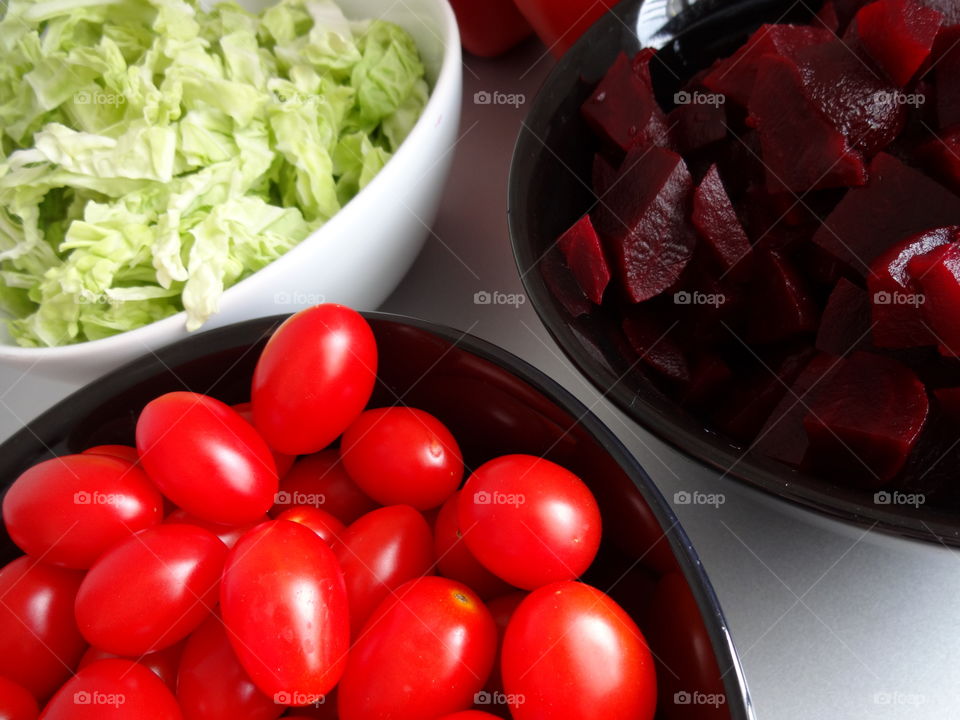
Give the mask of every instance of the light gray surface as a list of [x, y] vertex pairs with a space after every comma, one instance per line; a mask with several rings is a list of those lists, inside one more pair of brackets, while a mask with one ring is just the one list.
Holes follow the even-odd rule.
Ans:
[[[523, 357], [567, 387], [617, 433], [645, 467], [669, 500], [680, 490], [722, 493], [726, 501], [720, 507], [676, 505], [678, 515], [699, 551], [724, 607], [761, 720], [949, 720], [960, 718], [960, 555], [942, 547], [905, 541], [833, 522], [735, 485], [677, 455], [609, 407], [562, 356], [529, 305], [476, 305], [476, 292], [523, 293], [508, 241], [505, 213], [507, 175], [514, 140], [526, 107], [473, 103], [475, 92], [522, 93], [530, 101], [552, 61], [541, 58], [542, 48], [531, 43], [502, 61], [467, 61], [462, 134], [442, 210], [423, 256], [383, 309], [432, 320], [472, 332]], [[71, 385], [32, 378], [0, 368], [0, 439], [74, 389]]]

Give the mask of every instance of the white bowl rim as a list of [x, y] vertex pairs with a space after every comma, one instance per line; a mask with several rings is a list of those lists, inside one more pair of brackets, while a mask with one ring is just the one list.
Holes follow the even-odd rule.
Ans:
[[[363, 189], [322, 226], [275, 261], [225, 290], [221, 296], [221, 304], [234, 290], [241, 290], [253, 278], [277, 272], [277, 265], [288, 259], [296, 260], [297, 254], [303, 254], [306, 243], [321, 242], [328, 236], [335, 236], [339, 227], [349, 222], [353, 215], [363, 212], [358, 199], [371, 195], [374, 190], [400, 175], [404, 164], [403, 159], [409, 156], [430, 130], [426, 125], [449, 90], [457, 85], [461, 71], [462, 55], [458, 23], [448, 0], [428, 0], [435, 5], [443, 27], [443, 57], [427, 103], [414, 126], [399, 148], [387, 163]], [[21, 364], [40, 361], [88, 359], [94, 356], [127, 347], [132, 342], [140, 342], [145, 350], [157, 347], [157, 341], [172, 332], [180, 330], [188, 334], [201, 333], [207, 328], [203, 327], [195, 331], [185, 331], [186, 310], [141, 327], [104, 338], [59, 346], [23, 347], [0, 339], [0, 359], [14, 360]], [[453, 148], [446, 148], [445, 154], [451, 152]], [[177, 336], [171, 336], [169, 342], [176, 340]]]

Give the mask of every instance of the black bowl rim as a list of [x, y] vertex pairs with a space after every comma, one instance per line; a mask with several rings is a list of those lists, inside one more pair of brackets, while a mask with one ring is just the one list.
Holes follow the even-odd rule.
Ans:
[[[633, 481], [660, 524], [704, 618], [715, 656], [725, 670], [724, 681], [731, 716], [739, 720], [754, 720], [755, 715], [739, 657], [718, 598], [692, 542], [680, 524], [677, 517], [647, 473], [623, 444], [586, 406], [558, 383], [529, 363], [510, 352], [476, 336], [446, 326], [396, 314], [380, 312], [361, 312], [369, 320], [397, 323], [425, 331], [501, 368], [528, 384], [574, 418], [623, 469]], [[245, 344], [251, 345], [272, 333], [289, 315], [277, 315], [243, 321], [188, 337], [135, 359], [84, 386], [45, 411], [0, 445], [0, 457], [5, 457], [9, 448], [42, 442], [42, 429], [44, 425], [61, 423], [64, 411], [69, 415], [71, 407], [92, 396], [102, 400], [181, 363], [197, 360], [201, 345], [204, 355]]]
[[[508, 226], [514, 258], [522, 283], [534, 309], [550, 335], [577, 370], [589, 380], [605, 399], [609, 399], [639, 425], [672, 448], [702, 466], [779, 498], [829, 517], [864, 528], [914, 540], [960, 546], [960, 520], [954, 515], [938, 511], [910, 514], [893, 506], [869, 506], [855, 497], [838, 497], [845, 490], [839, 487], [833, 492], [804, 484], [800, 473], [785, 478], [781, 473], [790, 471], [774, 462], [708, 442], [708, 431], [693, 432], [686, 430], [637, 397], [623, 382], [595, 360], [575, 337], [551, 293], [535, 269], [541, 259], [531, 250], [521, 237], [517, 209], [524, 206], [526, 194], [519, 186], [518, 175], [527, 134], [537, 137], [530, 128], [542, 126], [537, 120], [542, 114], [547, 121], [553, 115], [544, 110], [544, 99], [558, 82], [573, 72], [570, 68], [577, 49], [595, 43], [595, 37], [600, 37], [605, 23], [617, 22], [626, 26], [627, 13], [648, 0], [622, 0], [585, 33], [552, 69], [540, 86], [516, 140], [508, 180]], [[735, 5], [709, 3], [710, 7], [699, 8], [699, 3], [691, 7], [692, 23], [671, 38], [702, 28], [701, 22], [714, 16], [729, 15]], [[744, 4], [762, 5], [764, 0], [753, 3], [748, 0]]]

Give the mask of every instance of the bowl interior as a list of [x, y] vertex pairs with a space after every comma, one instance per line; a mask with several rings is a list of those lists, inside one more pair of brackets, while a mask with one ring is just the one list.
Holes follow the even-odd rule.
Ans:
[[[519, 452], [545, 456], [579, 474], [591, 486], [602, 507], [605, 540], [601, 553], [587, 578], [616, 598], [644, 628], [657, 581], [667, 576], [681, 585], [689, 610], [685, 613], [670, 607], [657, 615], [657, 628], [669, 628], [674, 655], [663, 659], [677, 676], [676, 692], [724, 694], [722, 702], [706, 707], [706, 716], [741, 720], [753, 717], [740, 668], [720, 607], [686, 535], [648, 477], [616, 439], [569, 394], [518, 359], [483, 342], [452, 331], [378, 314], [367, 314], [377, 338], [381, 361], [373, 406], [407, 404], [427, 410], [446, 422], [460, 442], [468, 469], [500, 454]], [[205, 392], [230, 403], [248, 400], [249, 382], [260, 349], [281, 319], [268, 318], [244, 322], [189, 338], [114, 371], [51, 409], [0, 447], [0, 483], [6, 488], [27, 466], [51, 456], [80, 451], [95, 444], [133, 442], [136, 417], [143, 405], [158, 394], [183, 389]], [[4, 562], [20, 553], [0, 530], [0, 553]], [[681, 717], [686, 708], [661, 701], [682, 712], [661, 717]]]
[[892, 506], [875, 503], [874, 493], [840, 486], [750, 452], [713, 432], [638, 372], [631, 372], [632, 358], [623, 351], [618, 319], [596, 306], [589, 314], [574, 318], [548, 288], [541, 273], [542, 264], [557, 261], [556, 238], [597, 202], [591, 188], [591, 163], [597, 147], [578, 110], [621, 50], [630, 55], [645, 47], [660, 47], [659, 61], [651, 64], [656, 93], [664, 106], [670, 107], [673, 95], [695, 72], [732, 53], [762, 22], [809, 22], [817, 6], [783, 0], [742, 0], [735, 3], [701, 2], [672, 17], [661, 1], [626, 0], [600, 20], [566, 55], [545, 82], [520, 133], [514, 155], [509, 186], [509, 223], [516, 261], [532, 303], [561, 348], [587, 377], [638, 423], [683, 452], [723, 473], [765, 490], [851, 522], [872, 526], [911, 537], [960, 544], [960, 513], [933, 504]]

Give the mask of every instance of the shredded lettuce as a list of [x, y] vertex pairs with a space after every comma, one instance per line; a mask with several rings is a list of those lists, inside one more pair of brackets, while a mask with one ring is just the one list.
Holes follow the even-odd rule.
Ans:
[[10, 0], [0, 24], [0, 305], [14, 339], [23, 346], [54, 346], [97, 339], [130, 330], [185, 310], [188, 330], [198, 329], [218, 308], [222, 291], [283, 255], [335, 214], [372, 180], [411, 131], [429, 96], [420, 54], [409, 33], [383, 20], [349, 21], [333, 0], [284, 0], [255, 16], [230, 1], [203, 12], [195, 0]]

